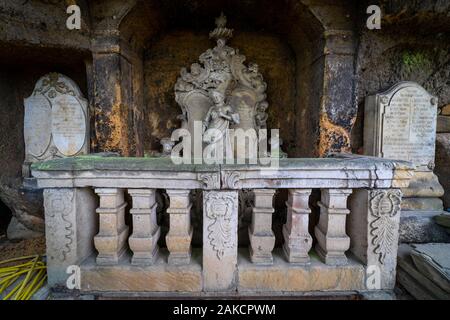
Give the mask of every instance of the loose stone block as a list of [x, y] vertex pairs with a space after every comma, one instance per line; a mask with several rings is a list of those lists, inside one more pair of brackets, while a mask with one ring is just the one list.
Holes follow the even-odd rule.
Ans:
[[133, 206], [130, 212], [133, 217], [133, 232], [128, 241], [131, 250], [133, 251], [132, 264], [137, 265], [143, 265], [152, 264], [157, 256], [158, 250], [157, 242], [160, 236], [160, 229], [157, 223], [156, 212], [155, 189], [129, 189], [128, 192], [132, 197], [132, 202]]
[[249, 227], [249, 234], [250, 244], [249, 248], [251, 261], [258, 264], [269, 264], [273, 263], [272, 253], [275, 243], [275, 236], [272, 227], [272, 215], [274, 211], [273, 206], [273, 197], [276, 191], [275, 189], [253, 189], [254, 197], [254, 206], [252, 209], [252, 221]]
[[100, 196], [100, 207], [96, 210], [99, 215], [99, 232], [94, 238], [95, 247], [99, 253], [96, 260], [98, 264], [117, 264], [119, 259], [126, 250], [126, 241], [129, 233], [128, 226], [126, 226], [124, 218], [126, 204], [124, 201], [124, 194], [123, 189], [113, 188], [98, 188], [94, 191]]
[[203, 191], [203, 282], [204, 290], [213, 291], [224, 291], [235, 290], [236, 286], [237, 264], [237, 243], [238, 211], [238, 191], [212, 191]]
[[315, 228], [315, 235], [317, 239], [316, 252], [326, 264], [336, 265], [348, 263], [345, 253], [349, 248], [350, 244], [350, 240], [346, 233], [346, 215], [350, 212], [347, 208], [347, 197], [351, 194], [352, 190], [350, 189], [321, 189], [321, 201], [319, 202], [320, 210], [320, 216], [318, 225]]
[[82, 261], [94, 252], [93, 238], [97, 229], [98, 222], [95, 214], [95, 210], [97, 205], [97, 200], [92, 189], [88, 188], [52, 188], [43, 190], [44, 200], [46, 228], [46, 244], [47, 264], [48, 284], [52, 287], [58, 285], [64, 287], [69, 276], [66, 272], [67, 267], [71, 265], [80, 265]]
[[286, 223], [283, 227], [283, 235], [284, 239], [283, 250], [288, 261], [292, 263], [308, 263], [310, 260], [308, 253], [312, 246], [312, 238], [308, 231], [309, 215], [311, 211], [309, 207], [309, 199], [312, 189], [290, 189], [287, 204], [287, 219]]
[[174, 265], [189, 264], [191, 256], [191, 244], [193, 229], [191, 225], [191, 218], [190, 213], [191, 209], [190, 190], [181, 190], [175, 189], [171, 190], [167, 189], [166, 191], [169, 197], [170, 203], [167, 213], [171, 216], [169, 218], [170, 222], [169, 231], [166, 237], [166, 244], [169, 251], [168, 263]]
[[402, 194], [399, 189], [359, 189], [354, 192], [349, 200], [351, 213], [348, 222], [348, 230], [351, 241], [350, 248], [351, 252], [367, 266], [367, 289], [393, 289], [395, 284], [395, 278], [399, 232], [399, 228]]

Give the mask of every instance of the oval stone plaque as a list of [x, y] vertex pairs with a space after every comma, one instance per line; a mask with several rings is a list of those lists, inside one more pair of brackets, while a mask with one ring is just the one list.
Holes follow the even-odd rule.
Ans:
[[51, 141], [51, 106], [49, 101], [44, 96], [39, 94], [39, 95], [30, 96], [24, 100], [25, 109], [24, 122], [24, 137], [26, 150], [26, 154], [38, 157], [44, 154], [48, 148]]
[[53, 101], [52, 116], [52, 125], [51, 125], [54, 144], [64, 156], [72, 156], [78, 153], [85, 143], [86, 137], [86, 118], [81, 103], [73, 96], [66, 94], [55, 96]]

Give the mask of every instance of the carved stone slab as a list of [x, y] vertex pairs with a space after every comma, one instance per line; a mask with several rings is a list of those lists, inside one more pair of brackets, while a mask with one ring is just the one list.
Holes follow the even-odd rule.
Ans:
[[413, 82], [400, 82], [387, 91], [366, 98], [365, 107], [364, 140], [364, 154], [386, 158], [410, 161], [422, 169], [432, 170], [434, 166], [437, 111], [437, 98], [431, 95], [419, 85]]
[[70, 79], [62, 74], [54, 73], [49, 73], [38, 80], [33, 91], [32, 95], [24, 100], [25, 110], [24, 123], [25, 157], [25, 162], [33, 162], [82, 154], [87, 154], [89, 151], [89, 123], [87, 101], [83, 96], [78, 86]]
[[[194, 139], [195, 132], [194, 127], [194, 121], [203, 121], [208, 111], [214, 104], [210, 97], [210, 91], [220, 91], [225, 97], [226, 103], [231, 105], [235, 112], [239, 114], [240, 121], [231, 125], [232, 129], [255, 129], [266, 128], [268, 102], [266, 100], [266, 90], [267, 86], [259, 70], [258, 65], [254, 63], [244, 64], [246, 57], [240, 54], [238, 50], [226, 45], [226, 41], [232, 37], [233, 30], [226, 27], [226, 17], [222, 14], [216, 21], [216, 27], [210, 34], [210, 38], [216, 39], [217, 45], [203, 52], [199, 57], [199, 62], [193, 63], [189, 70], [182, 68], [174, 88], [175, 92], [175, 99], [183, 112], [179, 117], [182, 121], [182, 128], [186, 128], [191, 134], [191, 139]], [[244, 154], [245, 148], [243, 146], [239, 154]], [[251, 143], [256, 144], [256, 138], [250, 137], [255, 140]]]
[[213, 291], [221, 291], [234, 290], [236, 285], [237, 257], [237, 238], [238, 216], [238, 191], [213, 191], [204, 191], [203, 196], [203, 276], [204, 290]]

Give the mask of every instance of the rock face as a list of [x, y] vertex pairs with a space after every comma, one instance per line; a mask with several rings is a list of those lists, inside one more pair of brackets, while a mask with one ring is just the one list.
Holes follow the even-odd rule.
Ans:
[[[18, 231], [18, 235], [28, 233], [24, 228], [43, 233], [44, 227], [42, 199], [42, 192], [35, 192], [22, 189], [21, 168], [21, 163], [24, 159], [23, 126], [23, 109], [15, 109], [19, 102], [19, 98], [15, 95], [17, 88], [14, 88], [17, 84], [7, 72], [1, 72], [1, 79], [11, 79], [8, 81], [0, 81], [0, 96], [2, 96], [0, 103], [0, 180], [0, 199], [11, 211], [14, 217], [12, 222], [14, 227], [8, 230], [8, 234], [15, 238], [15, 231]], [[6, 212], [0, 212], [2, 215]]]
[[444, 208], [450, 208], [450, 192], [447, 190], [450, 190], [450, 137], [450, 133], [438, 133], [436, 141], [436, 166], [435, 171], [438, 177], [440, 182], [446, 191], [443, 197]]

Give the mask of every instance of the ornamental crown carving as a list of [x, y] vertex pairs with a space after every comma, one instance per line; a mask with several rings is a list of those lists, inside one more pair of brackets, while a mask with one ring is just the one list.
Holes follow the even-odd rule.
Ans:
[[222, 13], [220, 17], [216, 18], [216, 28], [209, 33], [210, 38], [216, 40], [216, 46], [201, 54], [198, 62], [192, 64], [189, 71], [185, 68], [181, 69], [180, 76], [175, 85], [175, 98], [182, 110], [182, 126], [192, 132], [193, 126], [193, 121], [202, 121], [210, 107], [214, 104], [210, 97], [211, 91], [219, 91], [225, 96], [226, 102], [238, 112], [242, 121], [234, 128], [253, 129], [265, 128], [267, 117], [266, 110], [268, 106], [265, 90], [267, 86], [258, 70], [258, 66], [254, 64], [244, 65], [246, 57], [240, 54], [238, 50], [227, 45], [227, 40], [232, 37], [233, 30], [226, 27], [226, 18]]

